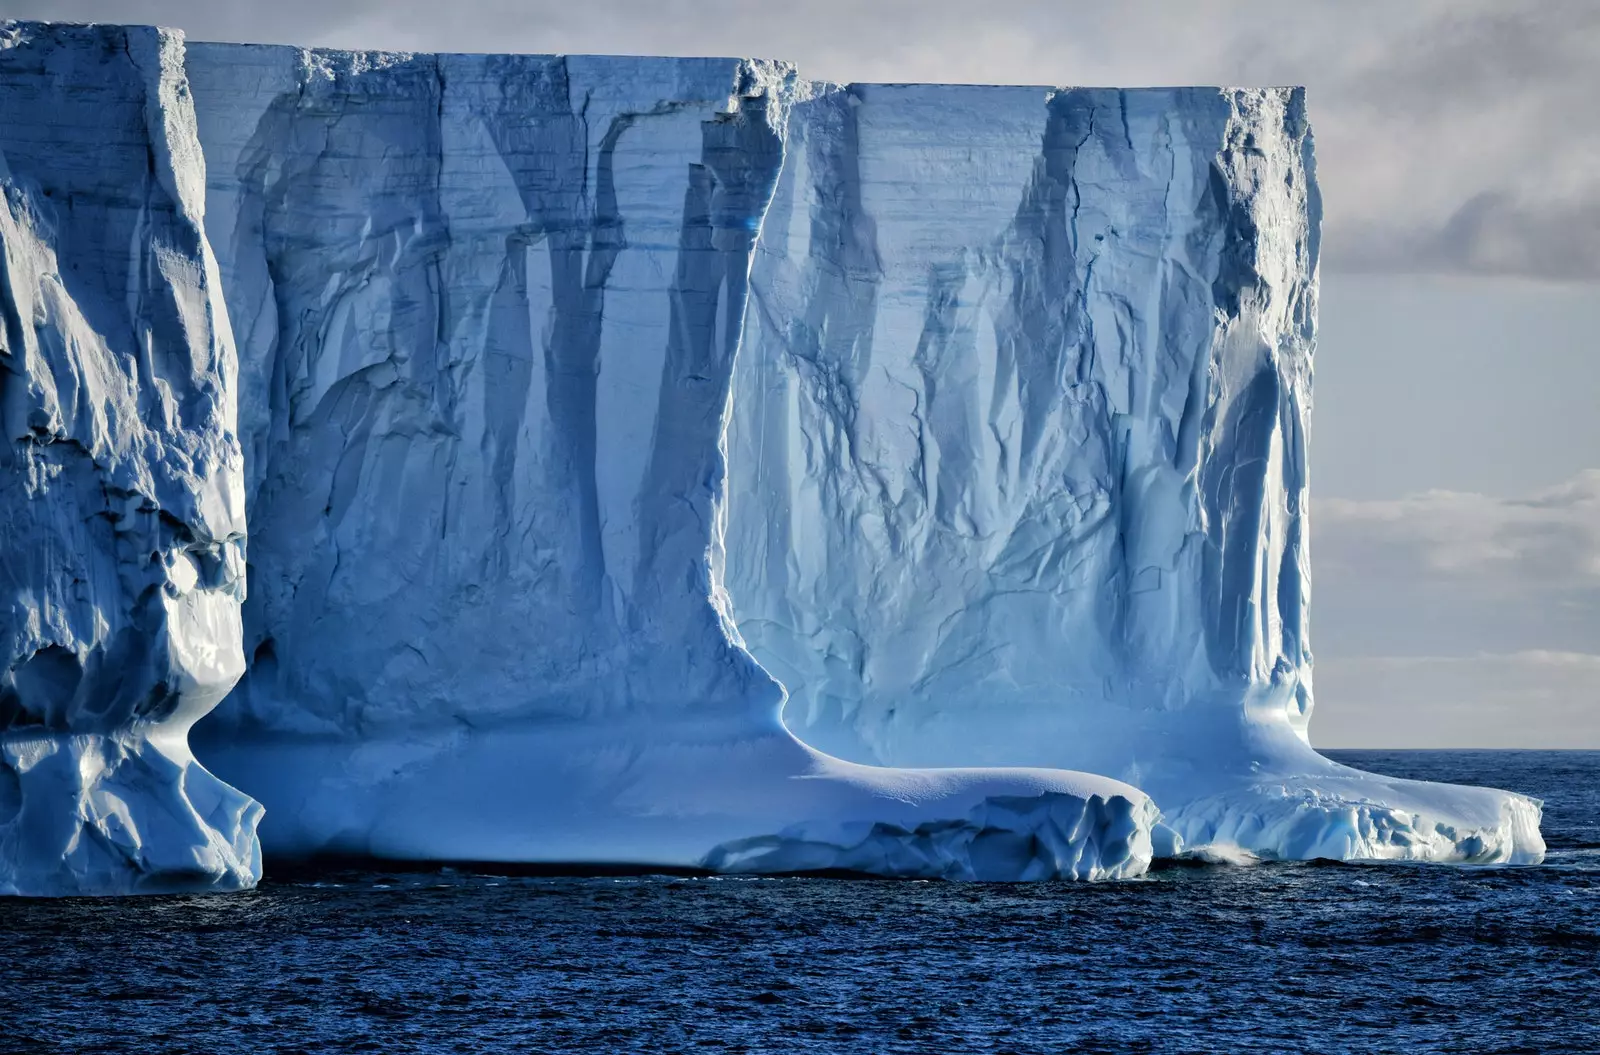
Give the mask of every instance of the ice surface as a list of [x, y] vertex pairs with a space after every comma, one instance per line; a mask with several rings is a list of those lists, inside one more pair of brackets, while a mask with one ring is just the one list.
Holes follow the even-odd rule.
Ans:
[[240, 647], [244, 520], [241, 456], [234, 432], [236, 361], [214, 267], [201, 228], [205, 175], [183, 74], [182, 38], [153, 29], [0, 24], [0, 416], [6, 435], [0, 454], [0, 893], [96, 893], [253, 885], [260, 869], [254, 828], [261, 808], [196, 764], [185, 741], [188, 727], [226, 694], [245, 667]]
[[[193, 739], [208, 766], [267, 805], [261, 836], [269, 850], [433, 860], [620, 862], [771, 872], [832, 868], [957, 879], [1137, 875], [1155, 853], [1536, 860], [1538, 806], [1501, 792], [1384, 780], [1333, 765], [1311, 752], [1305, 449], [1315, 311], [1318, 207], [1300, 92], [825, 85], [755, 60], [416, 55], [190, 43], [164, 31], [19, 26], [0, 57], [5, 149], [6, 477], [7, 670], [0, 858], [20, 889], [63, 891], [251, 881], [257, 806], [192, 763], [183, 731], [240, 680]], [[240, 609], [245, 513], [250, 594]]]

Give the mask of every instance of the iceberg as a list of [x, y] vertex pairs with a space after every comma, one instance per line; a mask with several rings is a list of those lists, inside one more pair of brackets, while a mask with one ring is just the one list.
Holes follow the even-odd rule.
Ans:
[[248, 885], [268, 854], [413, 860], [632, 864], [741, 872], [845, 871], [962, 880], [1137, 876], [1159, 854], [1517, 861], [1538, 858], [1537, 804], [1502, 792], [1392, 781], [1335, 766], [1311, 751], [1305, 451], [1315, 313], [1318, 210], [1309, 131], [1299, 90], [1095, 89], [839, 85], [805, 80], [788, 64], [759, 60], [402, 54], [187, 42], [174, 31], [9, 24], [0, 58], [5, 226], [6, 534], [0, 540], [8, 669], [0, 702], [0, 890], [65, 893]]
[[837, 870], [948, 878], [1115, 877], [1145, 869], [1155, 811], [1147, 796], [1117, 781], [1064, 772], [892, 771], [834, 761], [796, 741], [778, 719], [784, 692], [743, 650], [722, 590], [723, 438], [754, 246], [783, 161], [783, 124], [795, 74], [780, 64], [714, 60], [395, 55], [193, 44], [186, 60], [208, 166], [207, 222], [242, 357], [240, 432], [247, 458], [251, 580], [243, 627], [250, 668], [201, 741], [208, 762], [268, 807], [262, 834], [269, 852], [437, 860], [633, 863], [746, 871]]
[[214, 261], [203, 233], [204, 179], [178, 35], [149, 29], [0, 25], [0, 416], [6, 434], [0, 452], [0, 894], [86, 893], [249, 887], [259, 876], [258, 805], [199, 766], [187, 745], [186, 730], [224, 697], [244, 670], [239, 611], [244, 588], [244, 469], [236, 432], [237, 364]]

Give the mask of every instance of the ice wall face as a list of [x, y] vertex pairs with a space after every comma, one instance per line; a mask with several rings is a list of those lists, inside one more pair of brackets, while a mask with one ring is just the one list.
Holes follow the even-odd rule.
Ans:
[[266, 844], [285, 853], [345, 852], [404, 858], [646, 862], [751, 871], [846, 867], [897, 875], [1001, 878], [1128, 875], [1146, 867], [1153, 809], [1144, 795], [1118, 782], [1063, 773], [889, 772], [827, 760], [792, 739], [777, 719], [783, 692], [738, 644], [718, 583], [725, 413], [746, 304], [750, 258], [780, 171], [793, 71], [770, 63], [712, 60], [393, 55], [194, 45], [188, 61], [209, 168], [208, 219], [244, 361], [241, 430], [250, 467], [251, 591], [244, 618], [249, 670], [232, 699], [203, 730], [205, 757], [267, 803]]
[[1306, 435], [1312, 373], [1319, 210], [1309, 134], [1300, 90], [1069, 90], [939, 86], [851, 86], [799, 103], [790, 119], [787, 163], [758, 250], [731, 420], [727, 588], [750, 649], [792, 692], [785, 721], [810, 743], [845, 758], [891, 765], [1057, 765], [1116, 775], [1150, 792], [1165, 812], [1170, 846], [1227, 843], [1263, 856], [1528, 860], [1542, 853], [1534, 803], [1497, 792], [1389, 782], [1330, 764], [1310, 751]]
[[600, 721], [638, 706], [684, 713], [775, 690], [750, 662], [723, 656], [721, 631], [708, 609], [690, 621], [663, 610], [701, 576], [720, 464], [717, 449], [751, 243], [781, 158], [781, 144], [764, 121], [738, 119], [740, 80], [776, 74], [733, 62], [594, 62], [534, 57], [392, 56], [195, 45], [189, 61], [212, 171], [212, 223], [246, 366], [243, 393], [254, 553], [247, 647], [257, 657], [231, 711], [241, 723], [274, 722], [291, 700], [306, 731], [342, 732], [354, 722], [370, 734], [516, 717]]
[[234, 422], [236, 359], [202, 225], [204, 170], [183, 74], [182, 38], [156, 30], [4, 24], [0, 29], [0, 415], [5, 433], [0, 453], [0, 893], [111, 893], [252, 885], [259, 872], [255, 802], [212, 777], [188, 752], [186, 730], [228, 692], [244, 667], [240, 639], [244, 530], [242, 466]]
[[1269, 689], [1288, 723], [1303, 731], [1311, 694], [1305, 637], [1304, 443], [1315, 298], [1315, 206], [1309, 142], [1298, 92], [1140, 91], [888, 86], [835, 91], [796, 108], [790, 134], [796, 162], [787, 169], [759, 252], [733, 422], [729, 586], [742, 632], [792, 690], [788, 720], [831, 751], [890, 759], [1013, 756], [1022, 731], [1040, 755], [1077, 751], [1100, 760], [1151, 735], [1139, 716], [1210, 706], [1234, 715], [1245, 687]]

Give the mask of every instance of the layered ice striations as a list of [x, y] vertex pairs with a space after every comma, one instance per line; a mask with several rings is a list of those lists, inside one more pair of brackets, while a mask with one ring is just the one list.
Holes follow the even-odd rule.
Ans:
[[184, 733], [238, 682], [193, 738], [208, 766], [268, 807], [260, 834], [269, 851], [428, 860], [627, 863], [773, 872], [829, 870], [967, 880], [1138, 875], [1155, 854], [1528, 861], [1540, 855], [1536, 803], [1498, 792], [1391, 781], [1335, 766], [1311, 752], [1305, 449], [1315, 311], [1318, 207], [1300, 92], [828, 85], [778, 63], [723, 59], [417, 55], [184, 43], [165, 30], [17, 25], [6, 28], [0, 70], [4, 262], [4, 679], [0, 687], [0, 890], [62, 893], [248, 884], [257, 873], [256, 805], [194, 763]]
[[243, 671], [239, 607], [244, 588], [242, 462], [235, 431], [236, 361], [213, 261], [203, 236], [204, 170], [184, 75], [182, 38], [147, 28], [0, 26], [0, 461], [0, 894], [113, 893], [185, 888], [234, 889], [254, 884], [260, 869], [255, 829], [260, 807], [197, 765], [185, 741], [188, 727], [220, 701]]
[[1263, 857], [1527, 861], [1541, 858], [1537, 804], [1502, 792], [1385, 780], [1332, 764], [1310, 750], [1306, 434], [1311, 397], [1319, 207], [1301, 90], [1063, 90], [937, 86], [850, 86], [797, 103], [789, 119], [786, 163], [757, 253], [730, 430], [728, 594], [749, 649], [792, 693], [784, 720], [808, 742], [839, 756], [890, 765], [1050, 765], [1113, 774], [1150, 792], [1164, 812], [1162, 852], [1214, 845]]

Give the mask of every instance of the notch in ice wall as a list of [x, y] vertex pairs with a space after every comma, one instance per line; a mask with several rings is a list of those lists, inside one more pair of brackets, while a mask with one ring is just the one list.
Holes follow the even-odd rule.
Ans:
[[204, 170], [184, 73], [182, 37], [154, 29], [6, 24], [0, 28], [0, 503], [0, 893], [98, 893], [249, 886], [258, 877], [257, 805], [195, 763], [186, 743], [187, 728], [226, 695], [243, 669], [240, 639], [244, 533], [242, 461], [235, 431], [236, 360], [213, 261], [202, 230]]
[[1534, 803], [1498, 792], [1390, 781], [1329, 764], [1306, 745], [1311, 696], [1306, 448], [1316, 307], [1319, 207], [1303, 91], [1194, 88], [1132, 90], [869, 84], [822, 92], [791, 113], [785, 167], [756, 258], [731, 420], [727, 588], [749, 648], [792, 692], [784, 720], [809, 743], [845, 758], [891, 765], [1049, 765], [1116, 775], [1152, 793], [1177, 835], [1192, 843], [1232, 842], [1265, 856], [1529, 860], [1542, 853]]

